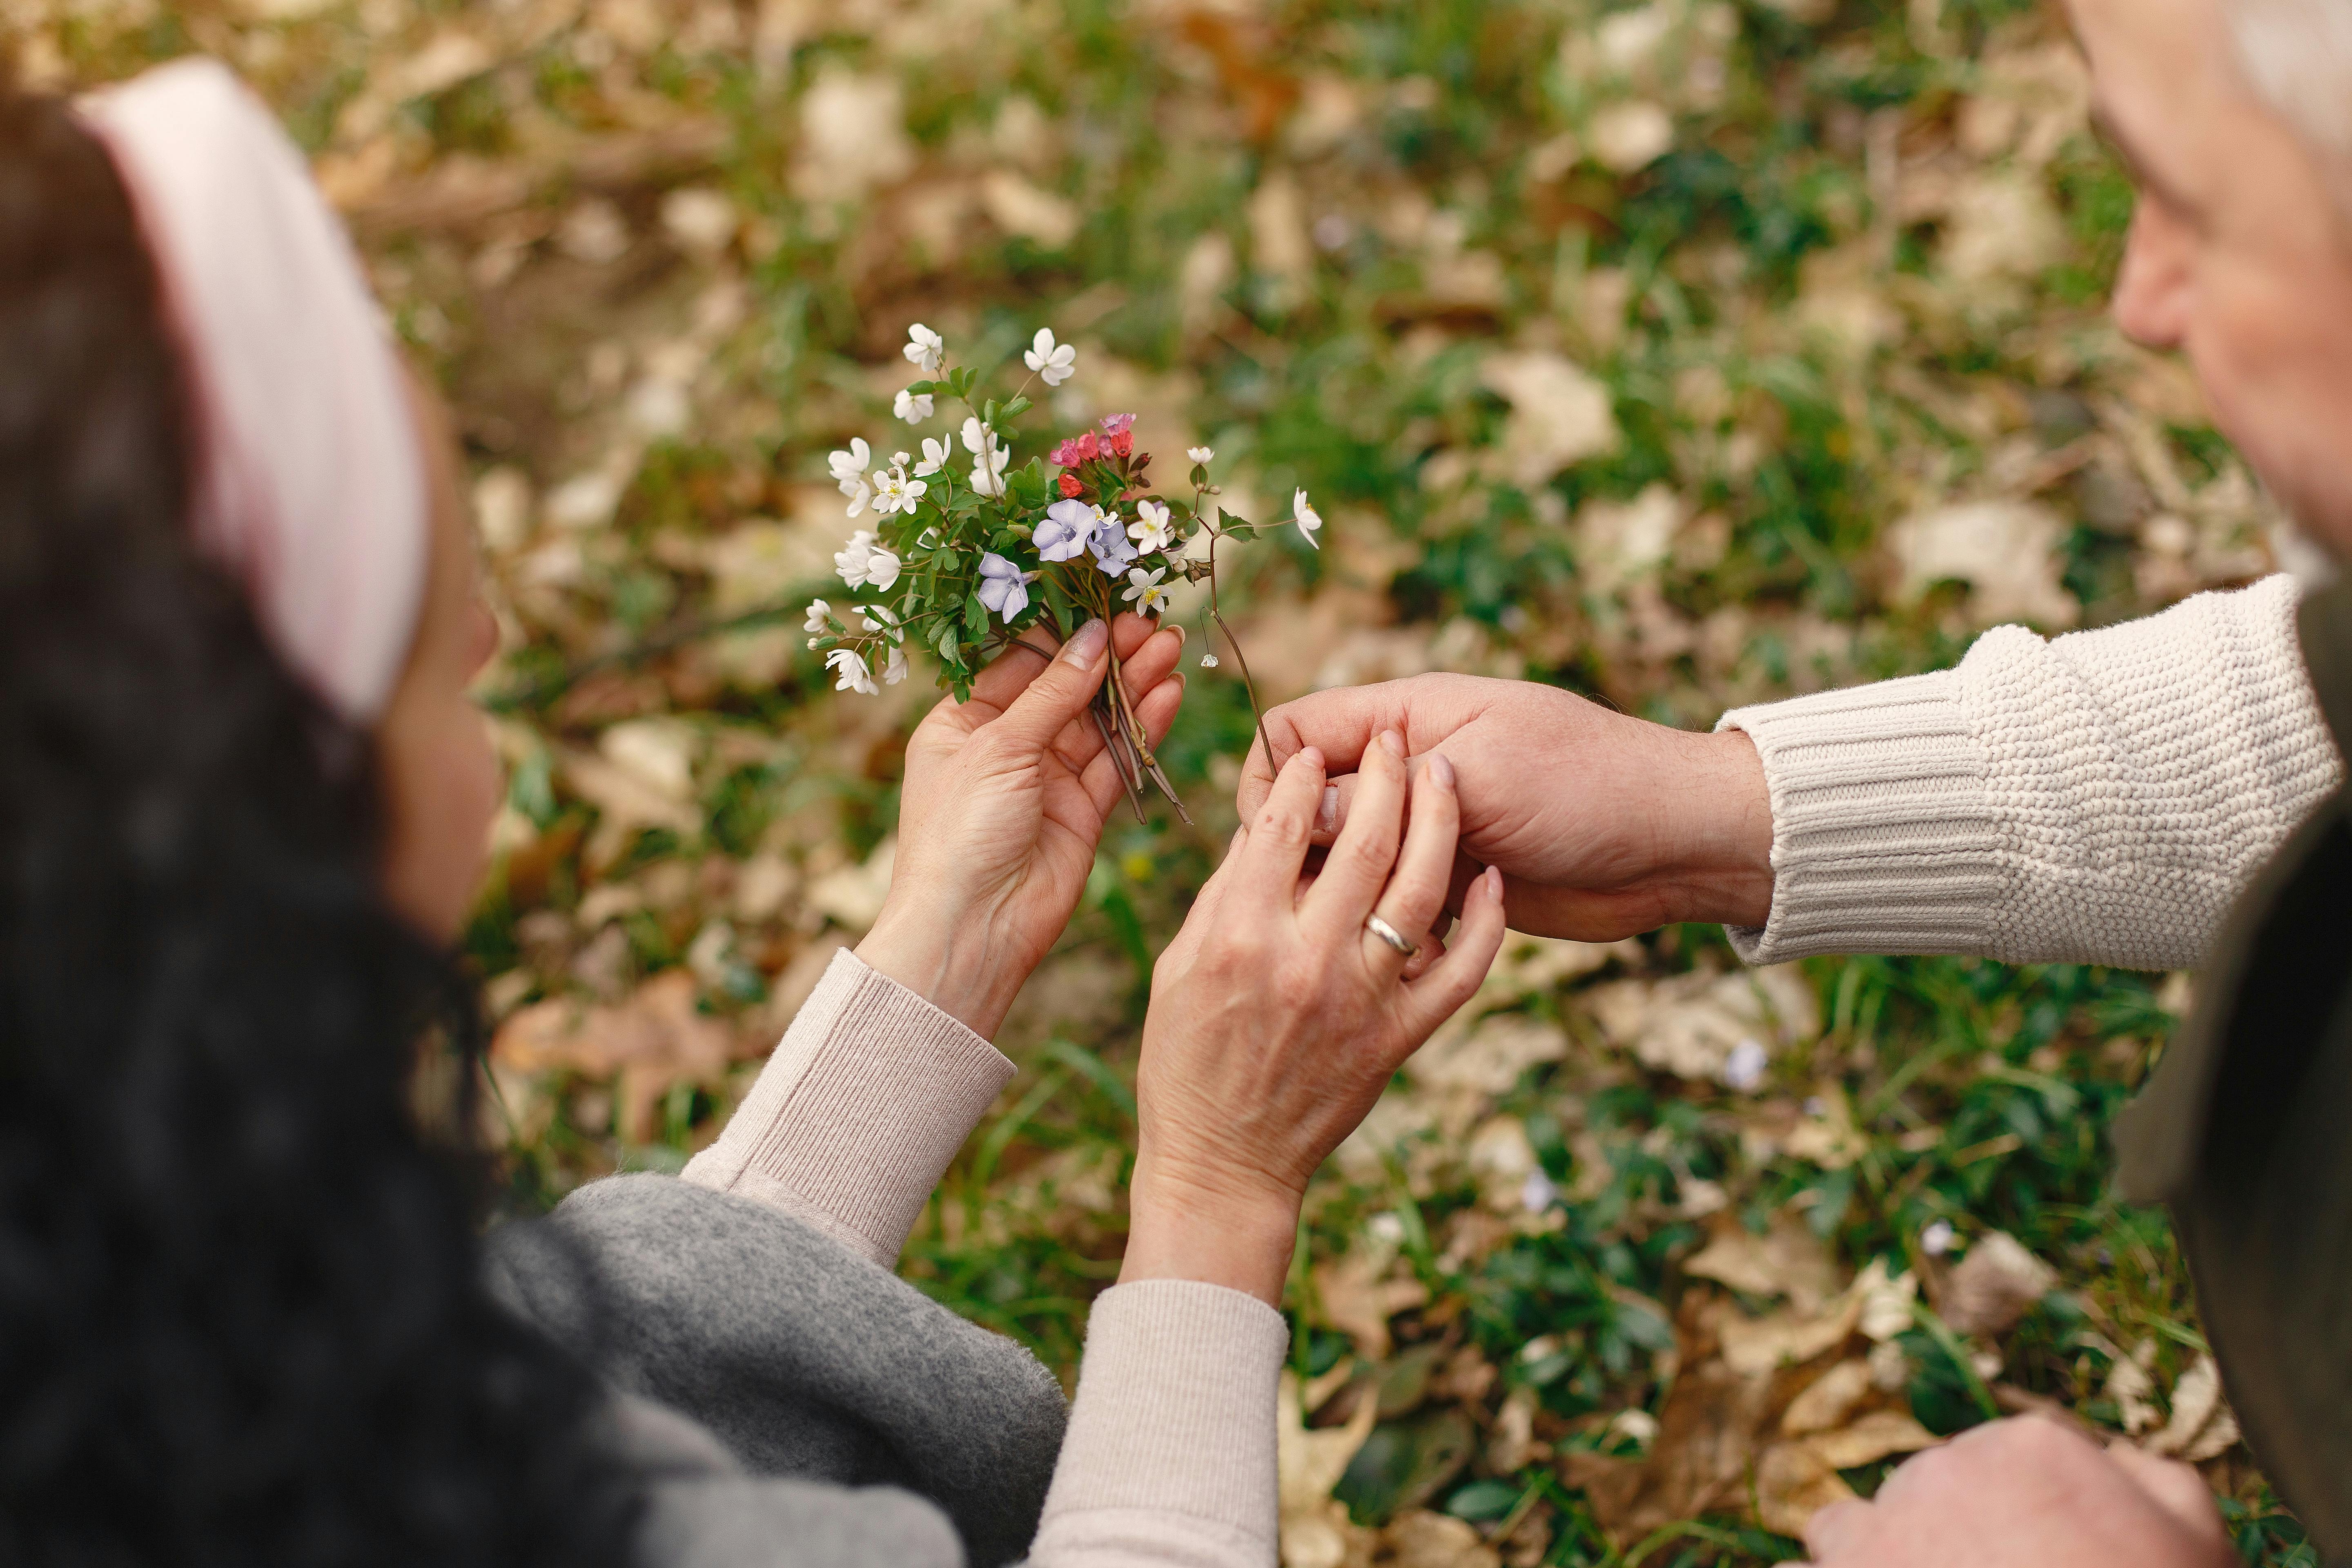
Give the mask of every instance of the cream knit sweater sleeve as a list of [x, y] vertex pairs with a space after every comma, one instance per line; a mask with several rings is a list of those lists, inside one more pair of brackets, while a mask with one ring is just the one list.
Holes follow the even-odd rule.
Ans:
[[[1035, 1568], [1272, 1568], [1276, 1557], [1276, 1392], [1290, 1338], [1283, 1314], [1241, 1291], [1189, 1280], [1149, 1280], [1114, 1286], [1093, 1303], [1077, 1394], [1030, 1563]], [[1014, 1071], [1012, 1062], [959, 1021], [845, 952], [838, 954], [716, 1142], [688, 1163], [683, 1180], [770, 1204], [889, 1268], [944, 1169]]]
[[1823, 952], [1967, 953], [2015, 962], [2079, 961], [2154, 970], [2194, 966], [2242, 883], [2343, 776], [2300, 658], [2294, 624], [2297, 588], [2283, 574], [2237, 592], [2200, 595], [2146, 619], [2046, 640], [2015, 626], [1985, 633], [1955, 669], [1731, 710], [1717, 723], [1750, 735], [1764, 763], [1774, 822], [1774, 899], [1766, 926], [1730, 932], [1743, 958], [1764, 964]]

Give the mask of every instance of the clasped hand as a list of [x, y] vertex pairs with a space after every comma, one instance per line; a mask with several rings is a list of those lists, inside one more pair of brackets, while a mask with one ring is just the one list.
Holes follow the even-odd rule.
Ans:
[[[1473, 877], [1454, 889], [1460, 814], [1453, 771], [1443, 757], [1409, 778], [1402, 736], [1367, 737], [1349, 819], [1315, 876], [1307, 866], [1326, 778], [1318, 752], [1297, 753], [1254, 811], [1155, 970], [1138, 1089], [1140, 1122], [1125, 1279], [1176, 1277], [1223, 1284], [1278, 1302], [1307, 1177], [1366, 1113], [1398, 1066], [1478, 988], [1505, 934], [1500, 876]], [[1000, 657], [976, 681], [970, 700], [938, 704], [909, 742], [893, 889], [858, 955], [987, 1036], [995, 1030], [1023, 983], [1062, 932], [1083, 891], [1107, 818], [1124, 791], [1088, 707], [1118, 647], [1127, 692], [1155, 745], [1181, 703], [1180, 632], [1124, 616], [1111, 627], [1092, 622], [1058, 650], [1042, 639]], [[1464, 916], [1450, 949], [1433, 933], [1452, 892]], [[1367, 928], [1374, 913], [1418, 952], [1407, 954]]]

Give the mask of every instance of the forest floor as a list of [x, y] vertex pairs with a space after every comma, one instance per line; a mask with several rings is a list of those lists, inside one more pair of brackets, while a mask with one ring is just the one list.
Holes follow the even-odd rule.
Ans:
[[[2010, 0], [0, 0], [20, 70], [37, 84], [87, 86], [193, 48], [229, 59], [280, 109], [356, 232], [395, 324], [456, 408], [505, 647], [483, 684], [512, 781], [469, 945], [495, 1022], [496, 1124], [521, 1211], [614, 1168], [673, 1169], [710, 1137], [831, 954], [871, 921], [888, 879], [901, 740], [932, 694], [923, 675], [875, 699], [832, 693], [798, 626], [847, 529], [824, 458], [856, 434], [887, 442], [907, 324], [938, 327], [984, 369], [1048, 324], [1081, 358], [1049, 405], [1060, 426], [1131, 410], [1149, 450], [1207, 444], [1237, 509], [1307, 486], [1328, 519], [1324, 552], [1262, 544], [1225, 588], [1270, 697], [1441, 668], [1548, 681], [1687, 728], [1741, 702], [1949, 665], [1985, 626], [2092, 626], [2268, 571], [2263, 504], [2180, 364], [2127, 346], [2103, 316], [2131, 193], [2088, 127], [2083, 67], [2050, 13]], [[1714, 928], [1682, 927], [1609, 945], [1515, 942], [1475, 1004], [1413, 1062], [1313, 1189], [1290, 1301], [1297, 1352], [1284, 1415], [1285, 1556], [1291, 1566], [1775, 1563], [1813, 1507], [1874, 1487], [1903, 1454], [1999, 1412], [2044, 1407], [2205, 1467], [2250, 1562], [2314, 1561], [2236, 1441], [2165, 1216], [2113, 1199], [2105, 1130], [2186, 1005], [2186, 977], [1943, 959], [1831, 959], [1749, 973]], [[919, 1287], [1074, 1373], [1088, 1302], [1118, 1268], [1137, 1035], [1150, 968], [1225, 837], [1250, 714], [1230, 670], [1200, 671], [1166, 758], [1193, 816], [1114, 826], [1079, 916], [1000, 1041], [1021, 1072], [949, 1173], [901, 1264]]]

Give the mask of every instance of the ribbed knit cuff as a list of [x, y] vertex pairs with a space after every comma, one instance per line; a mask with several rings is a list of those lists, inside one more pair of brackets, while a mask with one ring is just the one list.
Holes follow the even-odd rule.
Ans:
[[1723, 715], [1716, 729], [1741, 729], [1754, 741], [1765, 771], [1773, 818], [1774, 900], [1765, 927], [1728, 929], [1735, 949], [1750, 963], [1774, 963], [1822, 952], [1979, 952], [2005, 880], [1996, 857], [2000, 839], [1987, 786], [1988, 760], [1962, 710], [1958, 672], [1945, 671], [1735, 710]]
[[1154, 1528], [1231, 1542], [1234, 1561], [1273, 1563], [1278, 1531], [1276, 1401], [1290, 1336], [1283, 1315], [1253, 1296], [1206, 1282], [1154, 1279], [1118, 1286], [1099, 1296], [1092, 1309], [1081, 1376], [1061, 1458], [1046, 1502], [1034, 1555], [1042, 1563], [1075, 1535], [1150, 1535]]
[[837, 954], [716, 1143], [688, 1163], [684, 1180], [770, 1204], [827, 1233], [885, 1268], [893, 1265], [916, 1218], [952, 1157], [1015, 1070], [1012, 1063], [963, 1024], [844, 950]]

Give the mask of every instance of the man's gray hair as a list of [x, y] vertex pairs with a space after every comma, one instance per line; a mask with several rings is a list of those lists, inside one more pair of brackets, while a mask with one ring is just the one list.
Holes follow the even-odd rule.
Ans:
[[2257, 94], [2330, 165], [2352, 160], [2352, 0], [2223, 0], [2225, 13], [2245, 77]]

